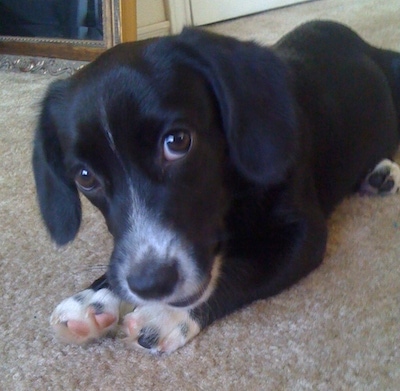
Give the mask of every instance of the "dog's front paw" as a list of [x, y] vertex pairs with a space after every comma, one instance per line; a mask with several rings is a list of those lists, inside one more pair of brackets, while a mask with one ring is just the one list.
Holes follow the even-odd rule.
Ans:
[[380, 162], [366, 178], [361, 186], [361, 193], [364, 194], [374, 195], [377, 194], [382, 195], [386, 195], [393, 194], [398, 192], [400, 187], [400, 166], [396, 163], [388, 159], [385, 159]]
[[119, 317], [119, 311], [120, 301], [109, 289], [105, 288], [97, 291], [91, 289], [87, 289], [77, 294], [62, 301], [55, 309], [50, 318], [50, 322], [55, 332], [57, 338], [64, 342], [78, 344], [82, 344], [101, 337], [116, 329]]
[[126, 341], [138, 347], [148, 349], [152, 354], [171, 353], [184, 345], [200, 332], [200, 325], [190, 316], [190, 310], [174, 308], [164, 305], [150, 305], [148, 306], [138, 307], [132, 312], [127, 314], [124, 319], [122, 327], [127, 336]]

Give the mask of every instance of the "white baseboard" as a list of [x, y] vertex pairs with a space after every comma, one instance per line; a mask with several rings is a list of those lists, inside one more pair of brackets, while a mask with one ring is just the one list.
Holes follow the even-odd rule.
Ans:
[[138, 40], [142, 40], [159, 36], [165, 36], [170, 34], [171, 32], [171, 25], [169, 21], [165, 21], [146, 26], [140, 27], [138, 29]]

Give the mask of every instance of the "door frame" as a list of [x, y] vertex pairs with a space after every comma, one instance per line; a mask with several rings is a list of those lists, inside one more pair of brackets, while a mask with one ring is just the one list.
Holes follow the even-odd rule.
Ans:
[[186, 26], [193, 26], [193, 21], [190, 0], [166, 0], [166, 2], [170, 23], [171, 34], [176, 34], [180, 32]]

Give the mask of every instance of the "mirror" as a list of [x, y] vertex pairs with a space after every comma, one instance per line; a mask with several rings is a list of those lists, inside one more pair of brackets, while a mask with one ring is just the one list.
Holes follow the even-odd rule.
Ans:
[[[136, 39], [136, 0], [0, 0], [0, 54], [49, 57], [73, 60], [92, 60], [105, 50], [121, 42]], [[123, 20], [127, 21], [126, 26]]]

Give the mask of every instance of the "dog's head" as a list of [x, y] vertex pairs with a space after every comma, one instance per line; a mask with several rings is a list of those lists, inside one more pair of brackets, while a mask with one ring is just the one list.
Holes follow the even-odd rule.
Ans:
[[245, 43], [195, 30], [185, 30], [181, 35], [142, 43], [124, 44], [111, 49], [71, 78], [53, 83], [45, 97], [34, 144], [33, 164], [41, 212], [52, 238], [59, 244], [65, 244], [74, 238], [80, 226], [81, 210], [78, 190], [100, 209], [115, 240], [115, 245], [107, 275], [113, 288], [123, 299], [137, 303], [156, 300], [177, 306], [188, 306], [205, 299], [212, 291], [218, 272], [225, 217], [229, 211], [232, 194], [230, 189], [232, 177], [239, 176], [245, 181], [261, 186], [268, 186], [283, 180], [293, 160], [297, 140], [293, 109], [283, 65], [273, 53], [252, 43]]

